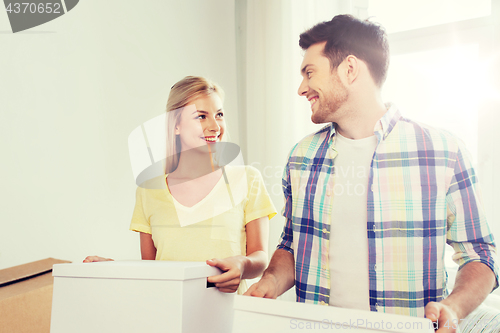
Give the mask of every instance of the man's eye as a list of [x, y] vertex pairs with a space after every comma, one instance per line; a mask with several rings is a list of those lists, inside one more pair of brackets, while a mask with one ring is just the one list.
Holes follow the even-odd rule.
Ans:
[[312, 71], [311, 73], [310, 71], [306, 73], [308, 78], [310, 78]]
[[221, 112], [220, 112], [216, 115], [219, 117], [223, 117], [225, 115]]

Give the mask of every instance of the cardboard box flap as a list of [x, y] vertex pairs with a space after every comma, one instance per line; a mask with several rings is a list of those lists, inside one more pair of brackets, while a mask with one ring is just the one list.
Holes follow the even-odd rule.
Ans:
[[69, 261], [62, 260], [51, 258], [41, 260], [4, 269], [0, 271], [0, 287], [43, 274], [52, 271], [52, 266], [55, 264], [64, 263], [68, 263]]

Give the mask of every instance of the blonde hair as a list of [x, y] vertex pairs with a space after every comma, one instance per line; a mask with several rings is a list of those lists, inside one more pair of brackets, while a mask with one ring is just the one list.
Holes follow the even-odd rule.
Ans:
[[169, 95], [166, 108], [167, 114], [167, 142], [166, 147], [167, 151], [166, 166], [166, 173], [171, 173], [177, 168], [181, 150], [181, 145], [179, 137], [175, 133], [175, 128], [179, 123], [183, 108], [190, 104], [199, 97], [207, 96], [213, 93], [217, 93], [223, 102], [224, 98], [224, 93], [221, 87], [214, 82], [204, 77], [188, 76], [174, 84], [171, 89]]

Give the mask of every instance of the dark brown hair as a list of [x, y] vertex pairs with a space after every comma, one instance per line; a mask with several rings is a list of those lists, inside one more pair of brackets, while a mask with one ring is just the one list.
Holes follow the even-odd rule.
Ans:
[[349, 55], [353, 55], [367, 63], [368, 68], [375, 83], [381, 87], [386, 78], [389, 62], [389, 49], [386, 32], [380, 25], [367, 20], [363, 21], [356, 18], [351, 15], [337, 15], [332, 20], [320, 23], [311, 28], [300, 35], [299, 44], [301, 48], [305, 50], [314, 44], [327, 41], [324, 50], [324, 55], [329, 59], [332, 69], [336, 69], [343, 60]]

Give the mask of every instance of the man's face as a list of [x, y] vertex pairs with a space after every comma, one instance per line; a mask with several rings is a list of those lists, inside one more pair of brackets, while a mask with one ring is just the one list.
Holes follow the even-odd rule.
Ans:
[[301, 67], [301, 73], [303, 79], [298, 91], [299, 96], [305, 96], [311, 104], [311, 112], [312, 110], [311, 120], [315, 123], [335, 122], [343, 113], [342, 107], [345, 106], [348, 96], [348, 92], [345, 86], [341, 81], [338, 75], [337, 69], [331, 70], [330, 61], [323, 54], [324, 47], [326, 42], [311, 45], [306, 51]]

